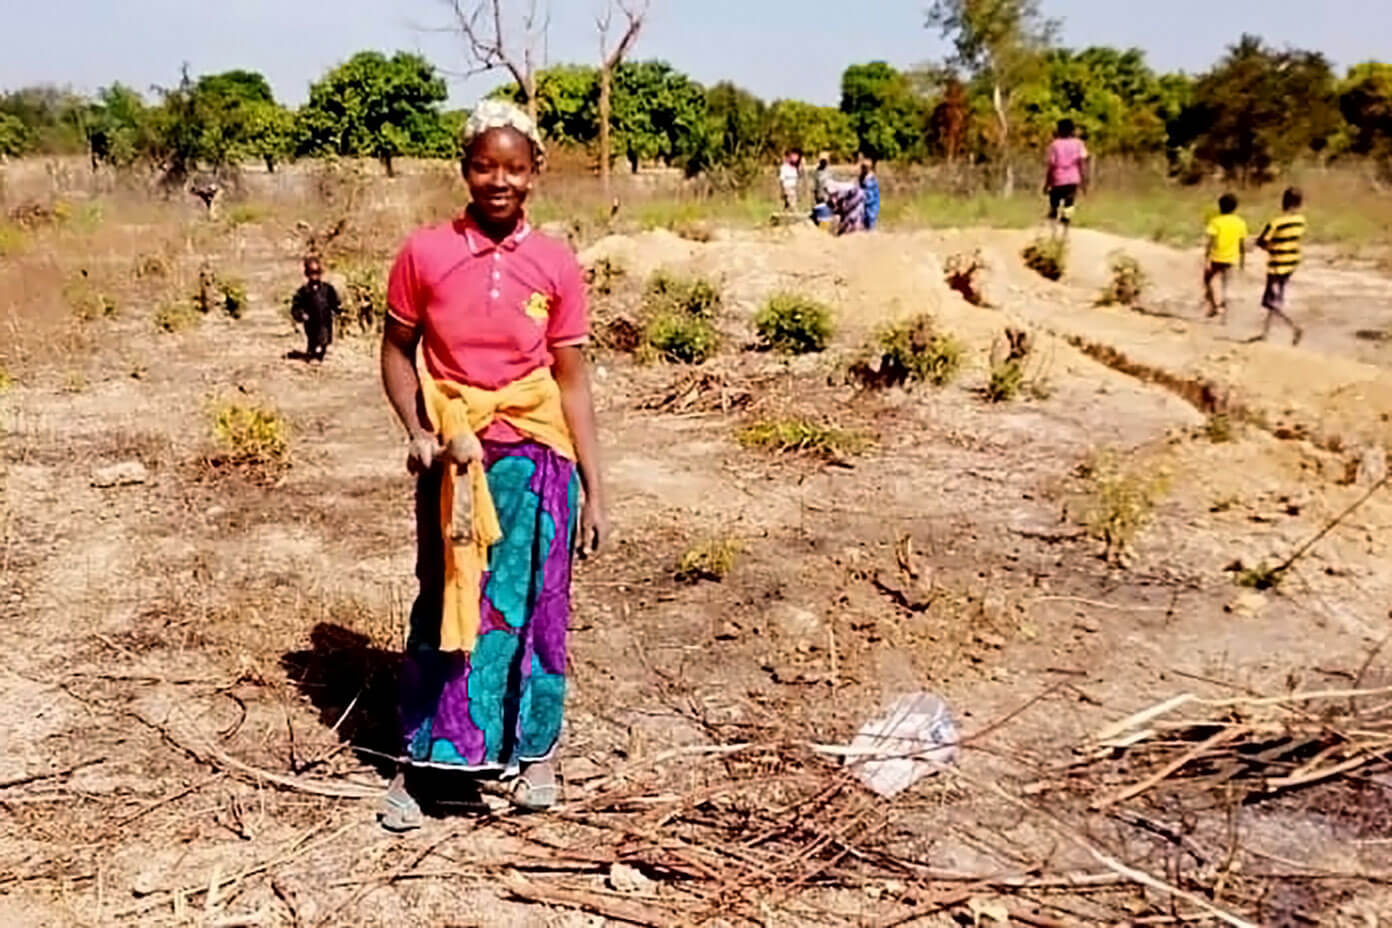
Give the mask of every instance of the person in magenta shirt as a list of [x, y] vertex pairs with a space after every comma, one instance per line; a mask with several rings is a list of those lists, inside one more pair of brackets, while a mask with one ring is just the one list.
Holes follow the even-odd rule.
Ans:
[[1049, 218], [1060, 223], [1066, 230], [1071, 221], [1077, 197], [1080, 191], [1086, 192], [1089, 179], [1089, 154], [1083, 141], [1075, 136], [1075, 126], [1073, 120], [1065, 118], [1058, 121], [1055, 139], [1049, 145], [1047, 153], [1044, 192], [1049, 198]]
[[[390, 273], [381, 366], [384, 391], [408, 435], [408, 469], [416, 475], [418, 597], [411, 611], [399, 702], [402, 765], [383, 802], [382, 825], [397, 832], [421, 827], [423, 816], [412, 771], [429, 768], [516, 778], [512, 797], [525, 808], [548, 808], [559, 796], [553, 761], [561, 731], [568, 670], [566, 638], [570, 609], [571, 555], [597, 550], [608, 532], [592, 400], [583, 348], [588, 332], [586, 297], [580, 269], [568, 246], [530, 227], [523, 209], [545, 152], [532, 120], [511, 104], [484, 100], [465, 125], [462, 169], [471, 201], [457, 218], [417, 230], [404, 242]], [[446, 499], [458, 500], [465, 472], [455, 448], [461, 434], [482, 466], [500, 537], [486, 545], [481, 576], [460, 584], [460, 545], [473, 545], [442, 519]], [[446, 594], [468, 588], [477, 598], [473, 634], [459, 647], [447, 647], [442, 619], [453, 615]], [[468, 427], [453, 437], [427, 400], [446, 386], [460, 396]], [[485, 426], [475, 427], [475, 414], [491, 402], [498, 411]]]

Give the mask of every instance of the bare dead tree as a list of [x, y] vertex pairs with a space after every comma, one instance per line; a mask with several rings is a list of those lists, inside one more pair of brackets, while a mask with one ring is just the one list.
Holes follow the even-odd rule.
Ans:
[[[501, 70], [507, 71], [519, 87], [528, 113], [535, 124], [537, 117], [536, 77], [538, 49], [543, 48], [550, 25], [550, 5], [542, 0], [452, 0], [444, 0], [454, 14], [455, 22], [454, 31], [463, 39], [467, 56], [473, 66], [466, 74], [470, 76]], [[520, 33], [513, 43], [507, 14], [515, 6], [522, 6], [521, 19], [516, 21]]]
[[[611, 163], [612, 159], [610, 126], [613, 73], [635, 44], [650, 7], [650, 0], [604, 0], [603, 12], [595, 18], [600, 40], [600, 63], [599, 74], [600, 86], [599, 109], [600, 173], [604, 193], [607, 199], [611, 191]], [[616, 6], [626, 20], [620, 39], [610, 48], [609, 43]]]

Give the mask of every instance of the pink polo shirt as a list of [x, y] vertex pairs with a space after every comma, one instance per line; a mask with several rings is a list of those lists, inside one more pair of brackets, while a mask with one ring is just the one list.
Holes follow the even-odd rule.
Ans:
[[1088, 156], [1085, 144], [1081, 139], [1074, 137], [1054, 139], [1049, 146], [1047, 154], [1048, 170], [1048, 186], [1053, 187], [1079, 185], [1082, 181], [1082, 167]]
[[503, 242], [495, 244], [466, 217], [420, 229], [410, 236], [396, 258], [389, 277], [387, 299], [391, 316], [421, 332], [427, 369], [435, 377], [489, 389], [500, 388], [554, 361], [551, 349], [585, 343], [588, 332], [586, 297], [580, 267], [567, 245], [530, 228], [525, 222]]

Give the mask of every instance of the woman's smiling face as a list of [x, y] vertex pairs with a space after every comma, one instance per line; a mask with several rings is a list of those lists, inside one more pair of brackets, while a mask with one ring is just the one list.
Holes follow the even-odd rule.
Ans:
[[464, 174], [474, 208], [481, 218], [494, 225], [503, 226], [514, 222], [519, 218], [535, 177], [535, 156], [531, 140], [513, 128], [495, 128], [484, 133], [472, 142], [465, 153]]

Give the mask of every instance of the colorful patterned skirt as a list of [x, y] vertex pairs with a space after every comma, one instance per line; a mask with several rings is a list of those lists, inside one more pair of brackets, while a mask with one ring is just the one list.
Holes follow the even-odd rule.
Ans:
[[487, 477], [504, 538], [492, 548], [482, 581], [479, 637], [472, 653], [444, 653], [438, 647], [443, 591], [443, 547], [438, 516], [442, 468], [421, 476], [417, 488], [418, 576], [422, 588], [414, 606], [403, 671], [400, 710], [405, 760], [410, 764], [468, 771], [514, 773], [520, 765], [552, 757], [561, 732], [566, 681], [566, 639], [570, 607], [571, 550], [580, 489], [575, 463], [542, 444], [483, 442]]

